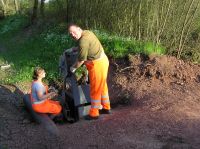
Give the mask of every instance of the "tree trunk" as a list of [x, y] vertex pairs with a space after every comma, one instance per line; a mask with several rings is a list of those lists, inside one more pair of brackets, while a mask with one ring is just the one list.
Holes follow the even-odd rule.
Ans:
[[[157, 44], [160, 43], [160, 37], [163, 32], [163, 31], [165, 27], [166, 23], [169, 13], [171, 6], [171, 2], [173, 1], [170, 0], [168, 6], [167, 11], [165, 17], [163, 17], [164, 15], [162, 11], [162, 20], [163, 24], [161, 26], [160, 30], [158, 31], [157, 40], [156, 39]], [[163, 19], [164, 19], [164, 20], [163, 21]]]
[[183, 39], [183, 43], [181, 49], [183, 49], [185, 44], [186, 40], [188, 37], [189, 32], [192, 26], [192, 24], [194, 20], [196, 13], [198, 9], [199, 5], [200, 2], [198, 1], [194, 10], [193, 9], [193, 14], [190, 19], [190, 21], [188, 18], [188, 24], [189, 22], [188, 27], [184, 40]]
[[141, 11], [142, 5], [141, 7], [142, 3], [142, 0], [141, 0], [139, 6], [139, 12], [138, 16], [139, 14], [138, 19], [138, 40], [141, 40]]
[[178, 51], [177, 58], [180, 58], [181, 54], [183, 49], [182, 48], [183, 40], [185, 31], [189, 16], [189, 12], [191, 11], [193, 3], [194, 3], [194, 0], [192, 0], [190, 4], [184, 19], [184, 21], [181, 32], [181, 38], [180, 36]]
[[7, 12], [6, 9], [6, 4], [5, 6], [4, 0], [1, 0], [2, 5], [3, 9], [3, 16], [4, 18]]
[[44, 4], [45, 0], [41, 0], [40, 11], [41, 16], [44, 17]]
[[31, 18], [31, 23], [34, 24], [37, 18], [38, 8], [38, 0], [34, 0], [34, 4], [33, 11]]
[[19, 13], [19, 8], [17, 0], [14, 0], [15, 8], [16, 13]]

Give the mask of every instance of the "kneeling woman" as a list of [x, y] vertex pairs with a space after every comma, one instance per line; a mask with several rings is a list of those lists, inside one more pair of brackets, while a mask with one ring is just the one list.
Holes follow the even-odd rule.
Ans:
[[35, 68], [33, 75], [33, 80], [31, 88], [31, 95], [32, 107], [35, 112], [41, 113], [45, 113], [49, 114], [58, 115], [61, 113], [62, 108], [59, 102], [51, 100], [53, 98], [58, 95], [56, 94], [58, 93], [54, 92], [48, 93], [48, 87], [44, 85], [44, 84], [42, 81], [43, 78], [45, 78], [45, 73], [44, 69], [43, 69], [39, 67]]

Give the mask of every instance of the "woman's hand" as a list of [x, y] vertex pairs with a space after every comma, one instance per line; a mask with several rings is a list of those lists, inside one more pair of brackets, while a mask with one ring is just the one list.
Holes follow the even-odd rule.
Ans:
[[48, 93], [50, 94], [50, 98], [52, 98], [56, 96], [57, 96], [59, 95], [55, 92], [50, 92], [52, 93]]

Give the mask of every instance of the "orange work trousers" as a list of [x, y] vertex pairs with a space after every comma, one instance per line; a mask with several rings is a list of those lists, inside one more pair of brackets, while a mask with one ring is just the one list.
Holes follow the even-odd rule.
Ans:
[[107, 76], [109, 64], [108, 58], [105, 54], [103, 57], [96, 60], [88, 61], [87, 61], [84, 63], [86, 66], [89, 73], [90, 87], [91, 106], [91, 108], [89, 114], [90, 116], [94, 117], [99, 116], [99, 109], [101, 109], [101, 108], [109, 110], [110, 108], [110, 103], [108, 91], [107, 80]]
[[32, 104], [32, 107], [35, 112], [42, 113], [47, 113], [54, 114], [56, 115], [61, 113], [62, 108], [59, 102], [58, 101], [54, 101], [50, 99], [46, 99], [48, 100], [44, 100], [43, 102], [38, 102], [37, 104], [37, 102]]

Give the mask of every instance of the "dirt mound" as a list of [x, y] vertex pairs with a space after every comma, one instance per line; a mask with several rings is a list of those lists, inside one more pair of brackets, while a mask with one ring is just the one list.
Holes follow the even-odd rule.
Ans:
[[[112, 85], [110, 88], [115, 87], [119, 88], [123, 93], [123, 99], [129, 99], [135, 92], [144, 91], [150, 88], [156, 91], [160, 90], [164, 87], [170, 89], [171, 86], [175, 86], [179, 85], [179, 87], [183, 88], [189, 85], [194, 86], [200, 82], [200, 66], [193, 64], [189, 62], [184, 62], [183, 60], [179, 60], [174, 57], [168, 56], [160, 56], [150, 55], [149, 57], [141, 55], [133, 56], [129, 55], [127, 59], [112, 62], [111, 68], [112, 78], [109, 79]], [[116, 99], [120, 99], [122, 98], [114, 97]], [[122, 92], [118, 92], [119, 94]], [[116, 90], [115, 88], [112, 89]]]
[[137, 78], [150, 79], [155, 80], [153, 79], [157, 79], [163, 82], [169, 83], [173, 81], [181, 81], [182, 83], [186, 83], [196, 80], [194, 81], [199, 81], [199, 77], [200, 69], [199, 71], [200, 66], [199, 65], [195, 65], [189, 62], [184, 62], [183, 60], [179, 60], [174, 57], [168, 56], [156, 56], [152, 55], [149, 57], [145, 57], [140, 55], [136, 56], [133, 56], [129, 55], [128, 60], [125, 65], [129, 65], [127, 66], [122, 66], [125, 68], [118, 69], [117, 72], [125, 72], [130, 71], [129, 76], [131, 75]]

